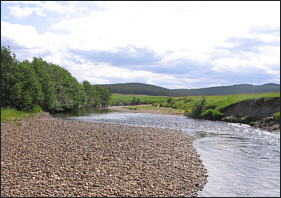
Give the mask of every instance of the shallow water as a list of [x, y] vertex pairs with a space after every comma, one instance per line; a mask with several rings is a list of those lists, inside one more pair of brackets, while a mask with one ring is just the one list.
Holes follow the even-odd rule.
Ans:
[[66, 119], [75, 119], [88, 121], [123, 124], [137, 126], [146, 126], [175, 129], [183, 131], [196, 138], [194, 145], [198, 152], [208, 172], [208, 181], [203, 190], [198, 192], [198, 196], [202, 196], [206, 197], [211, 196], [217, 197], [222, 196], [261, 196], [268, 197], [280, 196], [280, 132], [273, 132], [249, 126], [250, 125], [228, 123], [215, 121], [197, 120], [188, 118], [184, 116], [164, 115], [115, 111], [104, 108], [98, 109], [94, 108], [78, 110], [66, 113], [53, 114], [54, 117], [62, 117]]

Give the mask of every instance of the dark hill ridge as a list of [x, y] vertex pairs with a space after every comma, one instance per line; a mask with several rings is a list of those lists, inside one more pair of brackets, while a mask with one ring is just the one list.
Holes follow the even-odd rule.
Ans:
[[112, 93], [129, 94], [143, 95], [162, 96], [170, 96], [177, 97], [184, 96], [184, 92], [186, 92], [188, 96], [214, 95], [228, 95], [245, 93], [246, 94], [252, 93], [275, 92], [280, 92], [280, 84], [268, 83], [269, 84], [259, 85], [243, 84], [228, 86], [222, 86], [205, 88], [195, 89], [169, 89], [153, 85], [146, 84], [142, 83], [122, 83], [118, 84], [100, 84], [100, 85], [108, 88]]

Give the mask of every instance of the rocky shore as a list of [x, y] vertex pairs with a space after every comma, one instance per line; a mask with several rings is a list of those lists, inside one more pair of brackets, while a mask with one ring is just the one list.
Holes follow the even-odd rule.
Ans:
[[84, 196], [120, 196], [124, 197], [131, 196], [161, 197], [195, 196], [197, 191], [203, 188], [206, 183], [207, 173], [192, 143], [194, 139], [181, 131], [146, 127], [136, 127], [123, 125], [88, 122], [51, 118], [49, 114], [37, 114], [35, 118], [9, 123], [1, 124], [1, 196], [33, 196], [57, 196], [61, 197]]
[[[113, 110], [124, 111], [128, 111], [138, 113], [147, 113], [154, 114], [171, 115], [184, 115], [183, 111], [178, 111], [174, 109], [170, 108], [162, 107], [157, 107], [157, 109], [142, 109], [142, 108], [134, 110], [135, 109], [130, 109], [117, 106], [113, 106], [109, 107], [106, 107]], [[152, 106], [150, 105], [135, 105], [136, 107], [139, 106]], [[135, 106], [129, 106], [133, 108]]]
[[[280, 112], [280, 98], [267, 99], [262, 98], [256, 101], [254, 100], [244, 101], [228, 106], [223, 112], [224, 116], [220, 121], [227, 122], [247, 124], [254, 127], [261, 128], [272, 131], [280, 131], [280, 121], [275, 120], [272, 116], [275, 112]], [[184, 113], [175, 110], [171, 108], [159, 107], [156, 109], [140, 109], [134, 110], [121, 107], [116, 106], [112, 107], [109, 107], [109, 109], [123, 111], [129, 111], [139, 113], [165, 114], [166, 115], [180, 115], [184, 116]], [[138, 106], [145, 106], [143, 105], [135, 105]]]

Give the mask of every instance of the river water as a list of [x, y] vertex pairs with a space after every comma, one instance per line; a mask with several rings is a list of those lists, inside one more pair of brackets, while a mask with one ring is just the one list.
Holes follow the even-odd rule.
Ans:
[[52, 114], [53, 117], [61, 117], [67, 119], [75, 119], [88, 121], [123, 124], [137, 126], [168, 128], [180, 130], [196, 138], [194, 142], [194, 146], [197, 150], [203, 163], [207, 170], [208, 174], [207, 182], [202, 191], [197, 192], [199, 197], [221, 197], [232, 196], [236, 197], [240, 196], [247, 197], [251, 196], [254, 197], [280, 197], [280, 132], [274, 132], [249, 126], [249, 125], [229, 123], [216, 121], [197, 120], [182, 116], [141, 113], [137, 113], [118, 111], [113, 111], [106, 108], [89, 108], [87, 109], [81, 109], [68, 112]]

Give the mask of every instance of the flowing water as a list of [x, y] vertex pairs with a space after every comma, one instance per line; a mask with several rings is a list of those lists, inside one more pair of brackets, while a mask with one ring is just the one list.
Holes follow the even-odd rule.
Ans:
[[202, 190], [198, 192], [198, 196], [206, 197], [233, 196], [247, 196], [280, 197], [280, 132], [274, 132], [252, 127], [248, 125], [221, 122], [217, 121], [195, 120], [184, 116], [166, 115], [113, 111], [106, 108], [89, 108], [87, 109], [81, 109], [66, 113], [61, 113], [53, 114], [54, 117], [62, 117], [66, 119], [75, 119], [88, 121], [123, 124], [137, 126], [146, 126], [175, 129], [180, 130], [196, 138], [194, 145], [198, 152], [208, 173], [207, 183]]

